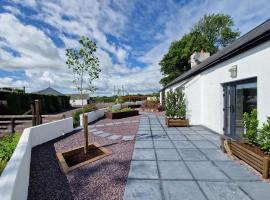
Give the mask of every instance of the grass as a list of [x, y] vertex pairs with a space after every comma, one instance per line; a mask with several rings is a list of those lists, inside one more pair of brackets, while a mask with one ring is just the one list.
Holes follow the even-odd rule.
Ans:
[[11, 157], [15, 149], [20, 138], [21, 134], [17, 133], [7, 136], [4, 137], [0, 139], [0, 174], [1, 174]]
[[109, 108], [108, 111], [113, 113], [126, 112], [133, 111], [133, 109], [129, 108], [117, 109]]

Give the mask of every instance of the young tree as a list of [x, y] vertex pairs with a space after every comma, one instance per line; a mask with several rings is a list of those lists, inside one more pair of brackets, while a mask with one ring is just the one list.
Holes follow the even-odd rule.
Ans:
[[235, 40], [239, 36], [239, 32], [232, 29], [234, 25], [232, 18], [228, 15], [220, 14], [209, 14], [211, 15], [206, 15], [196, 24], [194, 26], [191, 30], [191, 32], [183, 36], [180, 40], [172, 42], [168, 52], [163, 57], [159, 64], [161, 67], [161, 72], [163, 76], [160, 83], [164, 86], [186, 71], [190, 69], [189, 61], [190, 57], [195, 51], [199, 51], [203, 50], [208, 52], [213, 55], [215, 53], [220, 49], [226, 46]]
[[[94, 92], [96, 88], [93, 84], [94, 80], [99, 78], [99, 74], [101, 71], [99, 64], [99, 60], [97, 56], [95, 54], [97, 49], [96, 42], [92, 40], [91, 41], [88, 37], [82, 36], [82, 37], [79, 41], [80, 45], [80, 49], [66, 49], [66, 63], [69, 69], [71, 69], [73, 73], [73, 83], [75, 84], [76, 88], [79, 92], [82, 100], [82, 105], [83, 115], [84, 117], [84, 109], [83, 98], [84, 92], [88, 91], [90, 93]], [[85, 130], [85, 153], [87, 153], [88, 139], [88, 131]], [[85, 122], [83, 123], [87, 123], [89, 122]]]

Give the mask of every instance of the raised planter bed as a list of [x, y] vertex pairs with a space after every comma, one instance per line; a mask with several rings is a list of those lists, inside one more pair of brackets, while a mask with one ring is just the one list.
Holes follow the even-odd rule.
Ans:
[[118, 119], [128, 117], [139, 115], [139, 111], [137, 110], [131, 110], [133, 111], [121, 112], [106, 112], [105, 115], [107, 118], [112, 119]]
[[189, 120], [187, 119], [180, 119], [166, 118], [166, 125], [169, 127], [188, 127], [189, 125]]
[[258, 171], [264, 176], [262, 177], [266, 179], [269, 177], [270, 167], [269, 160], [270, 162], [270, 155], [265, 155], [264, 152], [261, 151], [259, 147], [253, 146], [251, 146], [241, 141], [229, 141], [229, 143], [230, 149], [233, 155], [234, 155], [245, 162]]
[[135, 105], [128, 105], [128, 107], [133, 109], [134, 108], [140, 108], [141, 106], [142, 105], [137, 105], [133, 104]]
[[97, 143], [93, 143], [93, 144], [88, 145], [88, 151], [85, 155], [84, 151], [84, 147], [75, 148], [64, 152], [60, 152], [56, 154], [61, 170], [65, 173], [67, 173], [82, 166], [100, 159], [111, 154], [111, 151], [107, 150], [106, 148], [102, 147]]

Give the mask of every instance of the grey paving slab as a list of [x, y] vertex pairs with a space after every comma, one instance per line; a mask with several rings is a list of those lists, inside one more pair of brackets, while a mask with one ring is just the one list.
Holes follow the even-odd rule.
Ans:
[[193, 179], [191, 174], [189, 172], [183, 161], [158, 161], [159, 168], [161, 179], [185, 179], [183, 180], [191, 179], [189, 180]]
[[198, 134], [192, 134], [190, 135], [186, 135], [186, 137], [190, 140], [205, 140], [207, 139]]
[[181, 130], [181, 133], [185, 135], [189, 135], [198, 134], [198, 133], [192, 130]]
[[207, 159], [204, 154], [197, 149], [178, 149], [178, 151], [183, 159], [183, 160], [190, 161], [207, 160]]
[[152, 136], [150, 135], [137, 135], [136, 138], [136, 140], [148, 140], [152, 141]]
[[135, 146], [135, 148], [155, 148], [153, 146], [153, 142], [151, 141], [136, 141]]
[[233, 161], [216, 161], [217, 166], [225, 172], [231, 179], [236, 180], [259, 180], [261, 179], [257, 176], [251, 173], [249, 170]]
[[169, 139], [170, 138], [166, 135], [154, 135], [152, 136], [153, 140], [161, 140], [168, 141]]
[[177, 130], [166, 130], [166, 131], [168, 135], [175, 134], [179, 134], [181, 133]]
[[176, 150], [174, 149], [156, 149], [157, 160], [181, 160], [181, 159]]
[[155, 130], [162, 131], [164, 129], [161, 127], [151, 127], [151, 130]]
[[251, 182], [246, 181], [244, 182], [237, 182], [237, 183], [249, 196], [255, 200], [269, 200], [270, 198], [270, 188], [269, 184], [266, 183], [261, 181], [257, 181]]
[[176, 134], [173, 134], [169, 135], [169, 138], [172, 140], [187, 140], [187, 139], [184, 135]]
[[156, 161], [132, 161], [131, 164], [129, 173], [128, 178], [145, 179], [158, 179], [158, 174]]
[[183, 131], [181, 130], [186, 131], [192, 131], [192, 129], [188, 127], [177, 127], [178, 130]]
[[231, 159], [219, 149], [201, 149], [201, 150], [210, 160], [217, 161], [227, 161]]
[[199, 184], [202, 189], [206, 195], [209, 200], [251, 200], [235, 183], [221, 182], [199, 182]]
[[213, 134], [213, 132], [205, 130], [197, 130], [196, 132], [202, 135], [207, 134]]
[[189, 141], [173, 141], [173, 142], [176, 147], [177, 148], [181, 148], [179, 149], [186, 148], [195, 148], [195, 146]]
[[173, 144], [168, 140], [169, 141], [160, 141], [154, 140], [154, 144], [156, 149], [167, 148], [174, 148]]
[[154, 149], [134, 149], [133, 154], [132, 160], [156, 160], [155, 153]]
[[128, 179], [124, 195], [123, 200], [162, 200], [161, 192], [160, 189], [160, 185], [158, 180], [136, 180]]
[[195, 181], [163, 181], [163, 188], [164, 192], [165, 200], [181, 200], [179, 199], [188, 200], [206, 200], [198, 185], [197, 185]]
[[135, 136], [131, 135], [133, 136], [123, 136], [122, 139], [124, 141], [129, 141], [134, 140]]
[[213, 140], [220, 141], [220, 136], [216, 134], [203, 134], [202, 136], [207, 139], [212, 141]]
[[149, 128], [145, 127], [139, 127], [138, 130], [141, 131], [150, 131], [150, 126]]
[[112, 136], [108, 137], [108, 139], [115, 140], [117, 140], [121, 138], [123, 136], [119, 135], [110, 135]]
[[93, 132], [93, 134], [98, 135], [105, 133], [102, 131], [95, 131], [97, 132]]
[[216, 146], [212, 143], [208, 141], [193, 141], [191, 142], [199, 148], [202, 149], [217, 149], [217, 146]]
[[228, 180], [224, 173], [223, 173], [215, 166], [210, 162], [208, 161], [187, 161], [186, 163], [194, 177], [199, 180]]
[[107, 133], [103, 133], [98, 135], [100, 137], [108, 137], [112, 135], [113, 134]]
[[161, 130], [152, 130], [152, 134], [153, 136], [158, 135], [166, 135], [165, 131]]
[[192, 130], [199, 131], [204, 131], [208, 129], [203, 128], [205, 127], [199, 126], [192, 126], [190, 127]]

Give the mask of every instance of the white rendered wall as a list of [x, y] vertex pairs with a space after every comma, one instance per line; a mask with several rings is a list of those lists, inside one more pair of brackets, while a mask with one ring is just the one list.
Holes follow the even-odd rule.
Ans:
[[[191, 124], [201, 124], [223, 135], [223, 125], [224, 121], [223, 110], [223, 92], [222, 83], [224, 83], [257, 77], [257, 99], [258, 119], [261, 124], [266, 121], [266, 116], [270, 116], [270, 41], [267, 42], [237, 56], [217, 65], [217, 66], [205, 71], [199, 75], [191, 78], [192, 79], [184, 83], [178, 83], [166, 89], [167, 92], [170, 88], [174, 89], [182, 85], [186, 88], [185, 89], [187, 100], [187, 109], [188, 111], [187, 116], [190, 120]], [[231, 78], [229, 70], [233, 65], [237, 65], [237, 78]]]
[[30, 170], [31, 153], [32, 147], [36, 146], [58, 137], [73, 130], [73, 122], [71, 117], [66, 119], [60, 120], [25, 129], [24, 130], [16, 148], [10, 160], [4, 170], [0, 178], [0, 199], [7, 200], [27, 200], [29, 180]]

